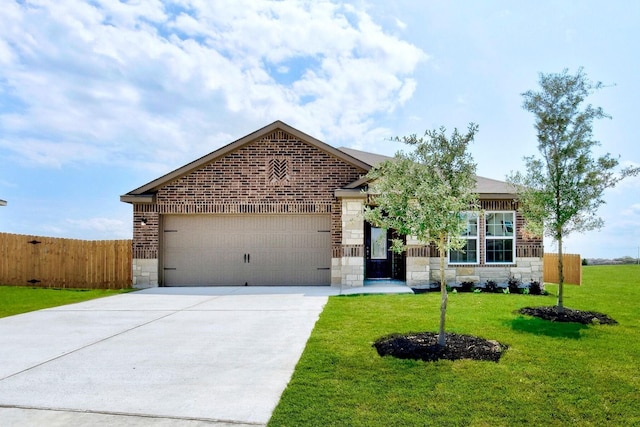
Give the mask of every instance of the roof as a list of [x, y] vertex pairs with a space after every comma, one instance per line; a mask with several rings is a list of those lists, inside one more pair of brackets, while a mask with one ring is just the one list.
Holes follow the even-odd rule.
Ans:
[[338, 149], [343, 152], [348, 154], [372, 166], [376, 166], [381, 163], [388, 160], [392, 160], [394, 158], [388, 156], [362, 151], [344, 147], [339, 147]]
[[137, 202], [140, 203], [153, 203], [155, 192], [162, 187], [170, 182], [187, 174], [240, 148], [245, 145], [255, 141], [277, 130], [281, 130], [317, 148], [334, 156], [347, 163], [360, 168], [366, 171], [370, 169], [372, 165], [356, 157], [345, 151], [339, 150], [315, 138], [300, 131], [281, 121], [276, 121], [268, 125], [192, 162], [158, 178], [120, 197], [121, 201], [129, 203]]
[[[264, 127], [200, 158], [158, 178], [120, 197], [121, 201], [129, 203], [153, 203], [157, 190], [172, 181], [188, 174], [195, 170], [271, 133], [277, 130], [282, 130], [311, 145], [338, 158], [347, 163], [367, 171], [385, 161], [394, 159], [393, 157], [344, 147], [335, 148], [315, 138], [300, 131], [281, 121], [276, 121]], [[488, 178], [477, 176], [477, 184], [476, 191], [483, 198], [511, 198], [515, 196], [515, 191], [508, 183]], [[345, 187], [348, 193], [360, 192], [359, 188], [368, 183], [370, 179], [364, 176]], [[6, 202], [0, 200], [0, 206], [6, 205]]]
[[[515, 196], [515, 191], [513, 187], [506, 182], [480, 176], [476, 176], [476, 193], [482, 195], [482, 198], [496, 198], [498, 199], [511, 198]], [[395, 159], [392, 157], [343, 147], [339, 147], [340, 150], [369, 164], [372, 166], [376, 166], [385, 161]], [[365, 176], [345, 186], [345, 189], [354, 190], [370, 182], [370, 179]], [[341, 194], [346, 195], [351, 194], [348, 192], [342, 192]]]

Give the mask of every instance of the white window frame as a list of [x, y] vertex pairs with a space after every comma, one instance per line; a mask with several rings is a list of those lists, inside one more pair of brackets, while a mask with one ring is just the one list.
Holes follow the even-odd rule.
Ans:
[[[516, 226], [516, 211], [486, 211], [484, 218], [484, 243], [483, 241], [484, 249], [484, 261], [486, 265], [495, 265], [516, 264], [516, 237], [517, 233]], [[507, 240], [512, 239], [512, 261], [495, 261], [489, 262], [487, 258], [488, 253], [487, 249], [488, 242], [492, 240]], [[487, 220], [490, 214], [512, 214], [512, 222], [504, 221], [503, 227], [512, 228], [511, 235], [490, 235], [487, 233], [489, 225]]]
[[[475, 240], [476, 244], [476, 261], [471, 262], [463, 261], [452, 261], [451, 256], [452, 250], [448, 251], [448, 264], [465, 265], [479, 265], [480, 259], [480, 232], [479, 234], [481, 224], [480, 217], [477, 212], [468, 211], [462, 213], [467, 216], [467, 234], [464, 234], [460, 237], [468, 241]], [[469, 235], [469, 218], [472, 218], [475, 217], [476, 223], [476, 231], [475, 235]]]

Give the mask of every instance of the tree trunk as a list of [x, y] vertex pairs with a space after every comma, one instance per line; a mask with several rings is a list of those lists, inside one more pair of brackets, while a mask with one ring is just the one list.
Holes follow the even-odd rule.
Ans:
[[563, 285], [564, 281], [563, 268], [563, 257], [562, 236], [558, 240], [558, 290], [557, 309], [561, 314], [564, 310], [563, 299]]
[[442, 348], [444, 348], [446, 344], [445, 329], [445, 322], [447, 303], [448, 296], [445, 278], [445, 258], [446, 254], [445, 247], [446, 236], [440, 236], [439, 242], [440, 262], [440, 277], [441, 299], [440, 322], [438, 341], [438, 345]]

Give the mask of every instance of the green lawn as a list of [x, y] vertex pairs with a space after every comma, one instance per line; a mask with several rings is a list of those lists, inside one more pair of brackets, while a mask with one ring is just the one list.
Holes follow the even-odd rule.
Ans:
[[603, 312], [617, 320], [619, 325], [588, 325], [553, 323], [513, 313], [520, 307], [554, 305], [557, 286], [548, 284], [549, 296], [491, 294], [450, 294], [446, 330], [497, 340], [510, 346], [499, 363], [470, 361], [441, 361], [433, 363], [379, 357], [371, 345], [378, 337], [394, 332], [437, 330], [440, 294], [331, 297], [318, 321], [286, 390], [270, 421], [269, 426], [393, 426], [416, 425], [454, 426], [562, 426], [625, 426], [640, 425], [640, 266], [586, 266], [583, 271], [583, 286], [565, 286], [565, 307]]
[[31, 311], [84, 301], [101, 297], [115, 295], [119, 293], [132, 291], [130, 289], [118, 290], [88, 290], [66, 289], [35, 288], [27, 287], [0, 286], [0, 318]]

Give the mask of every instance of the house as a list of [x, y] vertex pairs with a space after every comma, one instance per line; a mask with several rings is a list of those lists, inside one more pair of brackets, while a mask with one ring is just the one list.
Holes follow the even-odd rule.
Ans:
[[[408, 286], [425, 285], [438, 279], [437, 250], [406, 235], [408, 250], [401, 255], [387, 251], [388, 241], [394, 234], [365, 223], [361, 214], [368, 201], [366, 171], [390, 157], [344, 148], [335, 148], [280, 121], [271, 124], [121, 196], [121, 201], [133, 204], [133, 274], [135, 287], [213, 285], [321, 285], [362, 286], [366, 279], [391, 278], [406, 281]], [[504, 283], [511, 275], [525, 281], [542, 279], [542, 243], [540, 239], [527, 239], [522, 232], [523, 220], [516, 211], [515, 196], [504, 182], [478, 177], [477, 188], [484, 214], [478, 217], [468, 215], [467, 250], [448, 254], [447, 277], [449, 281], [468, 281], [483, 282], [489, 279]]]

